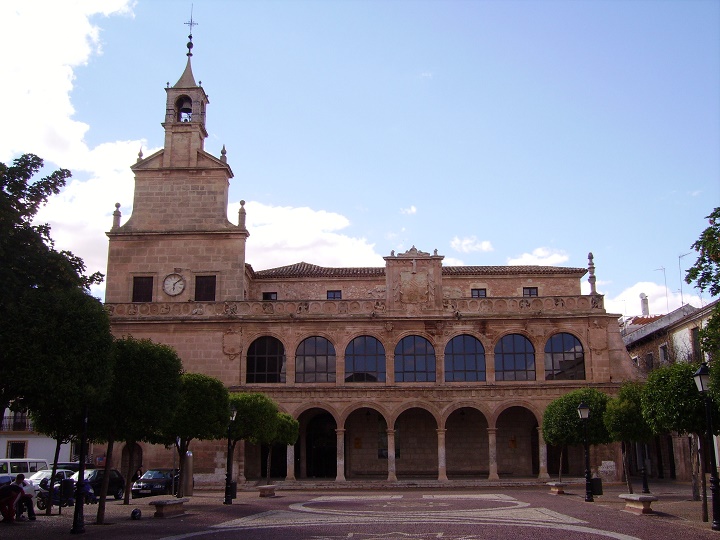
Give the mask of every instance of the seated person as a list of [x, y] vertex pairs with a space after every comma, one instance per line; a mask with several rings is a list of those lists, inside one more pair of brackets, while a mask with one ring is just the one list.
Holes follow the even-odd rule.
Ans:
[[14, 483], [13, 483], [0, 487], [0, 512], [3, 518], [2, 523], [13, 523], [15, 519], [16, 506], [24, 492], [22, 488]]
[[27, 509], [28, 519], [32, 521], [36, 520], [34, 509], [33, 498], [35, 491], [33, 484], [28, 480], [26, 480], [24, 474], [20, 473], [16, 477], [14, 484], [18, 485], [23, 491], [23, 493], [17, 505], [16, 519], [19, 520], [23, 512], [23, 508]]

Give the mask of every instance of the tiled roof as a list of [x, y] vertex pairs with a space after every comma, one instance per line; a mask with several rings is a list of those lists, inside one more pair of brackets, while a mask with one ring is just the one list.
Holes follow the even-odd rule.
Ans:
[[[295, 264], [281, 267], [255, 271], [248, 265], [249, 270], [255, 279], [293, 278], [312, 277], [320, 278], [325, 277], [385, 277], [385, 267], [365, 267], [331, 268], [301, 262]], [[588, 270], [581, 268], [574, 268], [547, 266], [447, 266], [442, 268], [443, 275], [451, 276], [494, 275], [543, 274], [543, 275], [560, 274], [583, 276]]]

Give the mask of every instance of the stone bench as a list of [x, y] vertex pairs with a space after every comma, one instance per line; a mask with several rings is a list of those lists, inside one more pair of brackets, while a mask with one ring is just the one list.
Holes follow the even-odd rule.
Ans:
[[155, 506], [155, 512], [154, 517], [161, 518], [173, 517], [185, 514], [183, 506], [185, 502], [189, 502], [189, 498], [177, 499], [159, 500], [150, 502], [149, 505]]
[[564, 488], [568, 484], [561, 482], [548, 482], [546, 483], [550, 488], [550, 493], [553, 494], [559, 495], [561, 494], [565, 494], [564, 489]]
[[274, 497], [275, 495], [275, 485], [265, 485], [263, 486], [259, 486], [258, 490], [259, 488], [260, 497]]
[[626, 503], [625, 510], [638, 514], [650, 514], [654, 513], [651, 507], [652, 502], [657, 501], [658, 497], [647, 494], [620, 494], [619, 498], [624, 499]]

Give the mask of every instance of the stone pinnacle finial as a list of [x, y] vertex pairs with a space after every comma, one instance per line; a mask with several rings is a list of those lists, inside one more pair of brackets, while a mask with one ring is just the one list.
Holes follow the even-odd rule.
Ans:
[[113, 213], [113, 222], [112, 229], [118, 228], [120, 225], [121, 213], [119, 209], [121, 205], [120, 203], [116, 203], [115, 206], [115, 210]]
[[138, 162], [142, 161], [143, 157], [142, 147], [140, 147], [138, 154], [137, 162]]
[[242, 230], [246, 230], [246, 212], [244, 207], [245, 203], [245, 199], [240, 201], [240, 206], [238, 218], [238, 227]]
[[594, 257], [591, 251], [588, 255], [588, 264], [589, 276], [588, 281], [590, 285], [591, 289], [590, 293], [594, 295], [597, 294], [596, 285], [595, 266], [593, 261]]
[[221, 156], [220, 160], [224, 163], [227, 163], [227, 158], [226, 156], [227, 152], [224, 143], [221, 152]]

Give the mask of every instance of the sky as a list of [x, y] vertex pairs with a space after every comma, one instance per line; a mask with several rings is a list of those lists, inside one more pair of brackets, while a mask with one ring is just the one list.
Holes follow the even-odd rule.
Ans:
[[218, 157], [224, 144], [233, 174], [228, 219], [236, 223], [240, 199], [247, 201], [247, 261], [257, 270], [303, 262], [326, 266], [384, 266], [383, 257], [412, 248], [444, 255], [444, 265], [543, 265], [587, 267], [588, 252], [594, 253], [598, 289], [609, 312], [630, 316], [640, 314], [640, 293], [648, 295], [652, 314], [664, 314], [686, 303], [699, 307], [712, 300], [681, 280], [698, 256], [690, 247], [708, 224], [706, 217], [720, 204], [720, 0], [534, 0], [223, 0], [65, 0], [4, 0], [0, 5], [5, 44], [0, 50], [5, 128], [0, 134], [0, 160], [6, 164], [26, 152], [44, 158], [47, 172], [60, 167], [72, 170], [74, 178], [39, 212], [38, 221], [50, 223], [57, 248], [68, 249], [85, 260], [89, 272], [106, 271], [108, 232], [116, 201], [125, 222], [132, 213], [134, 180], [129, 165], [161, 148], [164, 140], [165, 86], [177, 82], [185, 66], [190, 17], [194, 20], [192, 70], [208, 94], [206, 151]]

